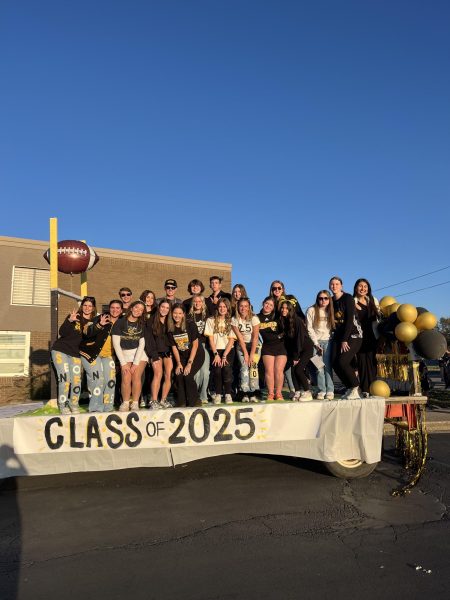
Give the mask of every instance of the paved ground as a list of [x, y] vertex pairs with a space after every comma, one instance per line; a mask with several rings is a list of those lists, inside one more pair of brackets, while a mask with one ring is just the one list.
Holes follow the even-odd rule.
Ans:
[[209, 459], [171, 469], [139, 469], [127, 471], [24, 478], [0, 484], [0, 599], [77, 599], [153, 599], [182, 600], [279, 599], [419, 598], [448, 599], [450, 586], [450, 529], [447, 507], [450, 501], [450, 434], [430, 435], [430, 459], [420, 485], [404, 498], [392, 498], [389, 492], [399, 484], [403, 472], [389, 446], [393, 438], [386, 438], [387, 450], [381, 465], [369, 478], [349, 482], [332, 477], [315, 461], [242, 455]]

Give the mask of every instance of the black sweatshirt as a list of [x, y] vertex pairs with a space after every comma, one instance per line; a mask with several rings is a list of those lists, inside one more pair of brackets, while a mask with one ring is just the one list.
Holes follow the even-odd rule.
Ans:
[[349, 293], [345, 293], [338, 299], [333, 298], [333, 304], [336, 327], [334, 336], [342, 342], [347, 342], [351, 338], [362, 338], [362, 330], [355, 313], [356, 312], [354, 299]]

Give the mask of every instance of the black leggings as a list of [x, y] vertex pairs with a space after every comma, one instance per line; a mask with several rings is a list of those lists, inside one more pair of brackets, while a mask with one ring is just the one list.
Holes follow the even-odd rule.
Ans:
[[[233, 365], [235, 354], [234, 348], [232, 348], [227, 356], [228, 365], [222, 367], [211, 364], [213, 376], [215, 392], [217, 394], [232, 394]], [[225, 350], [218, 350], [218, 353], [221, 359]]]
[[354, 361], [355, 357], [361, 346], [362, 342], [362, 338], [349, 338], [348, 342], [350, 349], [346, 352], [341, 352], [341, 346], [342, 340], [338, 338], [334, 338], [332, 344], [332, 365], [335, 372], [343, 384], [347, 388], [354, 388], [359, 386], [359, 381], [356, 375], [355, 368], [351, 365]]
[[302, 387], [304, 391], [309, 391], [310, 387], [309, 382], [306, 371], [309, 362], [313, 355], [313, 349], [312, 345], [299, 353], [299, 362], [294, 366], [293, 364], [291, 372], [293, 376], [295, 391], [300, 391], [299, 388]]

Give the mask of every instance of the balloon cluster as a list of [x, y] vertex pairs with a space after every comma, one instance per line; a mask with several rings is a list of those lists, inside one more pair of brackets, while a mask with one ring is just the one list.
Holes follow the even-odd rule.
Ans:
[[380, 306], [381, 312], [385, 318], [379, 325], [379, 330], [382, 335], [386, 335], [393, 334], [396, 339], [406, 344], [412, 343], [414, 349], [417, 354], [425, 359], [437, 359], [442, 357], [446, 350], [447, 346], [445, 337], [435, 329], [438, 320], [434, 314], [421, 307], [416, 307], [411, 304], [399, 304], [392, 296], [384, 296], [380, 301]]

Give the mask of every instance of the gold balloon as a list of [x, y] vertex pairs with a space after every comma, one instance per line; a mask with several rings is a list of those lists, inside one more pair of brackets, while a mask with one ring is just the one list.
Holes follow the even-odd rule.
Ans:
[[395, 328], [395, 335], [397, 339], [405, 343], [409, 343], [413, 341], [418, 335], [418, 331], [416, 327], [413, 323], [407, 322], [400, 322]]
[[381, 380], [376, 380], [371, 383], [369, 390], [371, 396], [375, 396], [387, 398], [389, 397], [391, 392], [388, 384]]
[[388, 316], [389, 316], [394, 313], [397, 312], [398, 308], [402, 305], [396, 302], [390, 305], [385, 308], [386, 311]]
[[433, 313], [426, 311], [428, 312], [424, 312], [418, 316], [414, 323], [418, 330], [431, 330], [435, 328], [437, 324], [437, 317]]
[[418, 313], [416, 307], [411, 304], [401, 304], [397, 311], [397, 316], [401, 322], [405, 322], [414, 323], [418, 317]]
[[380, 309], [382, 313], [385, 317], [389, 316], [390, 312], [389, 311], [389, 306], [390, 306], [396, 302], [395, 298], [391, 296], [384, 296], [380, 301], [379, 306], [380, 304]]

